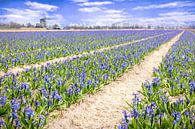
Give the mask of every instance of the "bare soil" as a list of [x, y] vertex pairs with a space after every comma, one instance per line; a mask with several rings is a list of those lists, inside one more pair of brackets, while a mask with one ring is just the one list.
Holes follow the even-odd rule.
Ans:
[[122, 76], [118, 78], [118, 80], [112, 82], [106, 86], [102, 88], [102, 90], [93, 95], [88, 95], [79, 103], [73, 105], [69, 108], [65, 110], [55, 111], [50, 115], [48, 123], [44, 128], [51, 129], [98, 129], [102, 128], [107, 129], [113, 129], [115, 125], [119, 124], [121, 120], [122, 116], [122, 110], [124, 110], [127, 105], [125, 101], [127, 100], [131, 102], [133, 96], [132, 94], [140, 90], [141, 90], [141, 86], [146, 80], [151, 81], [153, 77], [152, 78], [153, 72], [153, 68], [158, 68], [163, 58], [171, 47], [179, 38], [183, 33], [182, 32], [168, 42], [162, 45], [158, 49], [146, 56], [144, 60], [138, 65], [136, 65]]

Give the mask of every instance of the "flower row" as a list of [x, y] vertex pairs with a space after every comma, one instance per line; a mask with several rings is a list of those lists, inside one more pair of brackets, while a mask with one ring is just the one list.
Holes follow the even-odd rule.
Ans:
[[56, 58], [70, 56], [68, 55], [77, 54], [89, 51], [111, 46], [144, 38], [155, 35], [167, 33], [173, 31], [115, 31], [106, 31], [104, 32], [95, 32], [91, 33], [87, 32], [40, 32], [16, 33], [0, 33], [0, 61], [0, 70], [6, 71], [10, 68], [26, 64], [32, 64], [49, 60]]
[[152, 82], [146, 82], [142, 87], [142, 91], [138, 94], [134, 94], [133, 101], [128, 111], [124, 111], [124, 116], [122, 122], [118, 127], [120, 129], [125, 129], [129, 128], [134, 129], [152, 129], [161, 128], [166, 129], [194, 129], [195, 125], [195, 35], [190, 32], [186, 31], [168, 53], [158, 69], [154, 69], [154, 78]]

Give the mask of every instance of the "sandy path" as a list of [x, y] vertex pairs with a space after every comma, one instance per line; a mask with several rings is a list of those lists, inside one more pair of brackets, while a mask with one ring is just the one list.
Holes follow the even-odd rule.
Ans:
[[72, 105], [68, 110], [55, 111], [51, 114], [56, 114], [56, 118], [50, 118], [48, 124], [45, 128], [52, 129], [94, 129], [99, 128], [97, 129], [103, 128], [107, 129], [114, 128], [113, 124], [114, 125], [120, 123], [122, 116], [122, 111], [126, 105], [125, 100], [132, 100], [132, 94], [141, 89], [141, 84], [147, 80], [152, 81], [152, 72], [154, 67], [157, 69], [163, 58], [171, 47], [179, 38], [183, 32], [178, 35], [165, 44], [161, 45], [159, 49], [146, 56], [143, 62], [142, 61], [139, 65], [135, 65], [130, 71], [126, 73], [116, 81], [112, 82], [106, 86], [100, 91], [93, 95], [87, 95], [85, 99], [79, 104]]
[[117, 45], [116, 45], [109, 47], [101, 48], [97, 50], [93, 50], [89, 52], [84, 52], [80, 54], [71, 55], [66, 57], [55, 58], [55, 59], [43, 62], [42, 62], [35, 64], [26, 65], [14, 67], [15, 68], [10, 68], [7, 72], [7, 73], [2, 72], [4, 71], [0, 71], [0, 77], [6, 75], [4, 74], [9, 74], [11, 73], [16, 74], [26, 70], [27, 69], [33, 68], [37, 68], [40, 67], [45, 66], [49, 63], [52, 64], [62, 62], [68, 60], [70, 60], [74, 58], [79, 58], [85, 56], [92, 55], [96, 52], [101, 52], [106, 51], [111, 49], [116, 48], [127, 45], [133, 43], [135, 43], [146, 40], [157, 37], [167, 34], [171, 33], [172, 32], [168, 32], [168, 33], [156, 35], [154, 36], [152, 36], [138, 40], [133, 41], [124, 43]]

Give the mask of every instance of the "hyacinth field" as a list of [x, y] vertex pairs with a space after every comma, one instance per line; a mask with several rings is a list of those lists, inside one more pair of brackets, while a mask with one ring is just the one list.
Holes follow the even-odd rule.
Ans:
[[122, 122], [122, 124], [117, 127], [120, 129], [134, 128], [147, 129], [153, 129], [157, 128], [170, 129], [195, 129], [195, 35], [191, 32], [185, 32], [181, 37], [179, 41], [175, 44], [166, 56], [158, 69], [154, 69], [154, 78], [152, 82], [145, 82], [142, 87], [142, 91], [134, 94], [133, 102], [129, 106], [128, 110], [123, 112], [124, 116]]
[[[0, 77], [0, 128], [5, 129], [36, 129], [43, 128], [50, 113], [61, 108], [68, 108], [73, 104], [78, 102], [86, 94], [93, 94], [107, 84], [115, 80], [128, 70], [130, 70], [135, 64], [139, 64], [146, 56], [179, 34], [182, 30], [126, 30], [122, 31], [104, 31], [62, 32], [8, 32], [0, 33], [0, 70], [6, 74]], [[129, 106], [125, 112], [121, 124], [116, 127], [122, 129], [132, 128], [137, 129], [155, 129], [159, 128], [180, 129], [190, 129], [195, 127], [195, 38], [195, 34], [189, 31], [185, 31], [178, 41], [174, 44], [169, 52], [166, 56], [158, 69], [154, 69], [154, 78], [152, 82], [147, 82], [142, 85], [142, 89], [139, 93], [135, 93], [132, 103], [128, 103]], [[93, 55], [85, 55], [68, 60], [62, 61], [58, 63], [48, 63], [42, 67], [26, 69], [22, 72], [16, 74], [6, 73], [9, 69], [13, 69], [25, 65], [30, 65], [47, 61], [61, 57], [66, 57], [92, 51], [95, 51]], [[103, 51], [97, 51], [103, 48], [108, 48], [110, 47], [114, 48]], [[121, 46], [112, 47], [121, 44]]]
[[116, 31], [98, 31], [96, 32], [55, 32], [51, 33], [47, 32], [43, 32], [15, 33], [10, 32], [4, 33], [0, 33], [0, 62], [1, 62], [0, 66], [0, 70], [6, 71], [10, 68], [27, 64], [31, 64], [49, 60], [56, 58], [63, 57], [74, 54], [78, 54], [84, 52], [101, 48], [115, 45], [136, 40], [147, 37], [162, 34], [170, 32], [168, 31], [125, 31], [118, 32]]

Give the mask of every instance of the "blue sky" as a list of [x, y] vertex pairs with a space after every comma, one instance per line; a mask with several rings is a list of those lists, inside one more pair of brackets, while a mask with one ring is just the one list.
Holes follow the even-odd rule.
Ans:
[[123, 21], [127, 22], [131, 24], [150, 25], [171, 25], [169, 26], [183, 25], [195, 23], [195, 1], [193, 0], [182, 1], [168, 0], [100, 0], [39, 0], [35, 0], [31, 1], [27, 0], [0, 0], [0, 22], [8, 22], [13, 21], [25, 24], [29, 22], [34, 24], [38, 22], [40, 18], [46, 16], [51, 18], [54, 20], [50, 20], [49, 23], [51, 25], [55, 23], [60, 24], [63, 26], [72, 24], [103, 25], [110, 25], [114, 23]]

